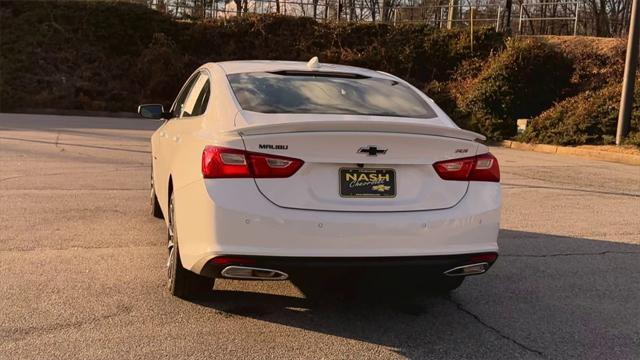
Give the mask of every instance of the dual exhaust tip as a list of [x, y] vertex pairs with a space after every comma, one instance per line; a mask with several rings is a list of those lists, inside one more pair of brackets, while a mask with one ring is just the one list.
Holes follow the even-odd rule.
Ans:
[[450, 269], [444, 272], [444, 275], [449, 276], [464, 276], [481, 274], [487, 271], [490, 266], [489, 262], [479, 262], [481, 263], [476, 263], [457, 267]]
[[[289, 278], [288, 274], [278, 270], [234, 265], [225, 267], [221, 272], [221, 274], [224, 278], [248, 280], [285, 280]], [[453, 277], [458, 276], [465, 276], [481, 274], [487, 271], [490, 266], [489, 262], [480, 262], [456, 267], [448, 270], [443, 273], [444, 275]]]
[[255, 280], [285, 280], [288, 278], [288, 274], [278, 270], [269, 269], [252, 267], [240, 266], [227, 266], [221, 271], [221, 275], [226, 278], [232, 279]]

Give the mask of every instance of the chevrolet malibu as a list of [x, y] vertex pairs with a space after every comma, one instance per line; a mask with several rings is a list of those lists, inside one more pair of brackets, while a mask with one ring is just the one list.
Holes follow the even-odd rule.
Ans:
[[482, 142], [484, 136], [459, 128], [429, 97], [394, 75], [361, 68], [320, 63], [316, 57], [307, 62], [237, 61], [204, 64], [189, 77], [168, 112], [159, 104], [139, 105], [140, 116], [164, 121], [152, 136], [151, 213], [165, 220], [168, 230], [168, 288], [173, 295], [183, 298], [194, 298], [210, 293], [215, 279], [281, 280], [330, 271], [346, 272], [379, 271], [414, 281], [416, 286], [449, 292], [459, 286], [466, 276], [485, 273], [496, 260], [501, 198], [499, 163]]

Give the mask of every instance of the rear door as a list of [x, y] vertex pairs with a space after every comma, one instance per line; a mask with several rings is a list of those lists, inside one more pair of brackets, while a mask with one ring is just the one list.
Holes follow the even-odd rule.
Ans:
[[260, 192], [277, 206], [300, 209], [342, 211], [412, 211], [441, 209], [455, 206], [465, 195], [468, 185], [466, 181], [443, 181], [436, 172], [431, 164], [442, 160], [476, 155], [478, 143], [472, 141], [431, 135], [398, 133], [326, 131], [322, 132], [300, 132], [243, 136], [247, 150], [296, 158], [304, 161], [303, 167], [290, 178], [268, 179], [255, 179]]
[[211, 94], [211, 82], [207, 71], [203, 70], [199, 74], [182, 106], [180, 118], [175, 120], [173, 126], [171, 133], [171, 145], [170, 149], [172, 178], [175, 186], [180, 187], [185, 184], [196, 180], [202, 177], [200, 160], [204, 148], [202, 132], [204, 117], [205, 117]]
[[167, 214], [167, 209], [165, 208], [168, 203], [167, 194], [168, 196], [168, 182], [171, 165], [172, 155], [172, 148], [175, 144], [176, 128], [186, 99], [198, 76], [198, 72], [189, 78], [177, 96], [171, 109], [173, 116], [171, 119], [167, 119], [154, 135], [156, 138], [153, 144], [154, 148], [153, 167], [154, 186], [161, 205]]

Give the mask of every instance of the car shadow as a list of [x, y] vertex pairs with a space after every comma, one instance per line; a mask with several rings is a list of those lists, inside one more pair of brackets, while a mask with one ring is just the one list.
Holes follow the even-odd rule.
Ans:
[[[624, 357], [633, 350], [640, 314], [635, 310], [622, 315], [619, 310], [632, 308], [640, 291], [639, 271], [640, 245], [508, 230], [502, 230], [500, 235], [501, 257], [487, 274], [467, 279], [459, 289], [446, 296], [437, 296], [423, 290], [428, 286], [419, 279], [357, 282], [347, 276], [324, 279], [300, 279], [291, 281], [304, 295], [263, 293], [264, 286], [251, 283], [240, 290], [216, 290], [214, 297], [197, 303], [227, 316], [239, 316], [383, 346], [400, 355], [410, 358], [445, 357], [462, 358], [583, 357], [615, 350]], [[557, 331], [570, 340], [579, 337], [580, 341], [558, 343]], [[614, 327], [618, 334], [612, 334], [608, 327]]]

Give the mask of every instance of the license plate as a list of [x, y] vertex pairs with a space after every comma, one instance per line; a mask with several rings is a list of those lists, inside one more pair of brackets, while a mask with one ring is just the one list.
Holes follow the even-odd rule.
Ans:
[[395, 171], [392, 169], [378, 169], [356, 168], [342, 168], [339, 170], [340, 184], [340, 196], [345, 197], [396, 197], [396, 186]]

